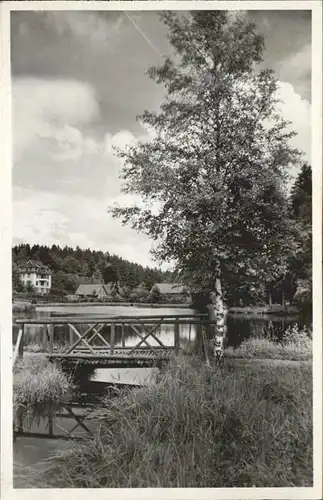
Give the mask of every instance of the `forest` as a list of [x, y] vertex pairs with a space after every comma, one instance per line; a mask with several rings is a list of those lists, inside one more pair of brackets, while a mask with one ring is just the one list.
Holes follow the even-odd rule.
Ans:
[[[87, 249], [83, 250], [78, 247], [74, 249], [67, 246], [63, 248], [57, 245], [47, 246], [21, 244], [12, 248], [12, 272], [13, 290], [17, 292], [25, 292], [23, 285], [20, 281], [18, 271], [18, 266], [30, 259], [41, 262], [50, 268], [53, 273], [52, 281], [51, 296], [63, 296], [69, 294], [74, 294], [79, 284], [94, 283], [98, 283], [102, 282], [102, 273], [106, 266], [108, 260], [111, 265], [111, 277], [110, 281], [118, 281], [123, 290], [125, 295], [142, 283], [148, 292], [155, 283], [172, 280], [171, 272], [164, 272], [156, 268], [144, 267], [136, 263], [130, 262], [115, 255], [110, 255], [105, 252]], [[32, 289], [29, 293], [33, 293]]]

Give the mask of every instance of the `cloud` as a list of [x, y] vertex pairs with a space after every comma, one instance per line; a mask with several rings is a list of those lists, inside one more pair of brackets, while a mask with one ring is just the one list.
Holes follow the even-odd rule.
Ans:
[[310, 89], [311, 72], [312, 50], [310, 43], [305, 43], [298, 51], [291, 54], [286, 58], [278, 63], [276, 69], [280, 79], [291, 81], [291, 75], [293, 80], [292, 82], [296, 92], [306, 96], [311, 94]]
[[74, 126], [87, 124], [97, 118], [99, 111], [94, 89], [89, 84], [71, 80], [57, 80], [53, 81], [33, 78], [20, 78], [13, 81], [12, 91], [13, 105], [13, 126], [14, 148], [14, 158], [18, 159], [26, 150], [36, 146], [39, 139], [56, 135], [59, 130], [64, 129], [66, 125]]
[[279, 106], [283, 116], [286, 120], [291, 122], [291, 127], [297, 134], [291, 141], [292, 146], [301, 150], [304, 154], [304, 159], [311, 163], [311, 104], [307, 100], [302, 98], [295, 90], [291, 84], [286, 82], [279, 82], [278, 96], [282, 101]]
[[25, 242], [47, 245], [57, 244], [62, 246], [67, 245], [74, 247], [78, 245], [82, 248], [88, 248], [106, 251], [145, 265], [154, 265], [149, 256], [149, 251], [151, 247], [151, 241], [144, 235], [138, 234], [128, 227], [123, 227], [121, 223], [110, 216], [107, 211], [108, 200], [100, 201], [83, 197], [76, 195], [72, 198], [67, 195], [36, 191], [32, 189], [14, 188], [13, 218], [14, 232], [14, 243]]
[[108, 18], [102, 15], [102, 13], [75, 11], [66, 11], [62, 12], [56, 11], [51, 11], [50, 13], [46, 13], [46, 21], [53, 27], [54, 27], [60, 36], [64, 35], [66, 32], [71, 34], [81, 42], [94, 45], [101, 50], [108, 45], [110, 48], [115, 36], [121, 33], [120, 29], [123, 22], [122, 15], [115, 16]]

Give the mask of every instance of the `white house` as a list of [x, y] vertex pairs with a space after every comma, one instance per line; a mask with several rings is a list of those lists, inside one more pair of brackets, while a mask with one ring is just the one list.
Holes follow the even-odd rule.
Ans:
[[46, 294], [50, 292], [52, 281], [52, 271], [46, 266], [40, 262], [37, 262], [32, 260], [28, 260], [25, 264], [20, 265], [18, 269], [20, 279], [25, 286], [29, 283], [35, 287], [37, 293], [42, 294]]

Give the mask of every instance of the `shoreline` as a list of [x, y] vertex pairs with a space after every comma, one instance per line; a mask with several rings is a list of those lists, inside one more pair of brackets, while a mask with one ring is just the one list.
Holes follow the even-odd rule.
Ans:
[[[13, 312], [29, 312], [33, 310], [46, 311], [55, 307], [65, 308], [74, 307], [78, 308], [87, 307], [117, 307], [140, 308], [163, 309], [167, 308], [171, 309], [175, 308], [180, 309], [193, 309], [191, 304], [187, 303], [158, 303], [128, 302], [45, 302], [33, 303], [30, 301], [13, 300], [12, 305]], [[259, 306], [231, 307], [226, 309], [225, 313], [231, 316], [241, 316], [264, 317], [265, 315], [272, 316], [297, 316], [300, 314], [300, 310], [296, 307], [292, 305], [283, 306], [276, 304], [269, 306]]]
[[99, 306], [112, 307], [121, 306], [139, 308], [184, 308], [186, 309], [191, 308], [189, 304], [173, 304], [169, 303], [165, 304], [153, 303], [145, 303], [115, 302], [57, 302], [55, 303], [41, 303], [35, 304], [36, 309], [40, 309], [52, 307], [86, 307], [90, 306], [99, 307]]

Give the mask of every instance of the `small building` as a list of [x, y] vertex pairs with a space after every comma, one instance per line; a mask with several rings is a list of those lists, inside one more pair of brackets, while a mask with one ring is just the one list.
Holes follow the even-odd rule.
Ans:
[[76, 290], [75, 295], [80, 298], [96, 298], [99, 300], [114, 300], [115, 298], [119, 298], [119, 292], [118, 287], [116, 283], [109, 283], [105, 285], [101, 283], [102, 284], [95, 284], [80, 284]]
[[176, 301], [180, 303], [187, 302], [188, 304], [191, 300], [191, 296], [190, 289], [186, 286], [181, 284], [165, 283], [157, 283], [151, 288], [150, 295], [154, 290], [158, 290], [162, 296], [163, 296], [175, 303]]
[[80, 297], [78, 295], [74, 294], [69, 294], [65, 296], [67, 297], [66, 298], [68, 302], [78, 302], [78, 301]]
[[25, 286], [29, 284], [33, 286], [38, 294], [48, 294], [50, 291], [52, 283], [52, 272], [49, 267], [40, 262], [32, 260], [28, 260], [26, 263], [19, 265], [18, 270], [20, 279]]

